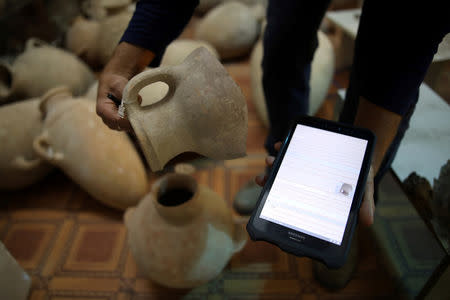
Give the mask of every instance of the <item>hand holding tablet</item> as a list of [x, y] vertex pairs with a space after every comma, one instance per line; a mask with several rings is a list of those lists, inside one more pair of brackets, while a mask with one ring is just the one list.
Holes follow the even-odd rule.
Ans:
[[[264, 240], [274, 244], [286, 251], [298, 256], [308, 256], [321, 261], [330, 267], [338, 267], [344, 265], [355, 226], [369, 170], [375, 137], [370, 131], [334, 122], [302, 116], [293, 126], [274, 164], [256, 207], [246, 228], [253, 240]], [[371, 223], [372, 201], [364, 201], [364, 223]]]

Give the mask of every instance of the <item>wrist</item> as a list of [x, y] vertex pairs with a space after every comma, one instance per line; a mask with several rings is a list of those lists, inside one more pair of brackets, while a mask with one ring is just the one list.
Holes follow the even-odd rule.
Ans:
[[152, 51], [130, 44], [126, 42], [121, 42], [116, 48], [111, 58], [108, 63], [103, 70], [102, 74], [115, 74], [126, 78], [129, 80], [137, 74], [141, 72], [148, 66], [155, 56], [155, 55]]

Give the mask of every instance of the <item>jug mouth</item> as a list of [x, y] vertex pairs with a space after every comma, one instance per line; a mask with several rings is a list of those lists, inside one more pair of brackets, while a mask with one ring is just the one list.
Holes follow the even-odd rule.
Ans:
[[157, 201], [161, 206], [168, 207], [173, 207], [182, 205], [188, 202], [193, 198], [197, 191], [197, 183], [194, 178], [188, 175], [180, 174], [170, 174], [164, 179], [162, 181], [157, 191], [156, 196]]

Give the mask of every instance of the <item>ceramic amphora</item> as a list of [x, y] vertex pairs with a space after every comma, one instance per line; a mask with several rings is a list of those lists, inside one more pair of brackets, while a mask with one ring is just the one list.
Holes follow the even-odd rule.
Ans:
[[233, 219], [232, 211], [221, 197], [206, 186], [198, 184], [193, 177], [183, 174], [168, 174], [156, 181], [152, 187], [152, 191], [141, 201], [137, 207], [128, 209], [125, 214], [125, 224], [128, 230], [128, 243], [138, 266], [150, 279], [162, 285], [177, 288], [191, 288], [202, 284], [214, 278], [221, 273], [233, 254], [242, 249], [248, 239], [243, 225]]
[[82, 17], [78, 17], [67, 32], [66, 37], [66, 48], [68, 49], [76, 55], [80, 57], [90, 65], [94, 67], [103, 66], [108, 62], [112, 55], [115, 48], [119, 42], [133, 14], [129, 12], [123, 12], [113, 16], [107, 17], [99, 21], [86, 19]]
[[6, 189], [10, 190], [22, 188], [32, 184], [36, 182], [48, 174], [52, 167], [38, 156], [34, 151], [32, 146], [34, 138], [41, 133], [42, 125], [42, 121], [39, 109], [39, 98], [31, 99], [0, 106], [0, 189]]
[[201, 47], [205, 47], [211, 54], [217, 58], [219, 58], [219, 54], [213, 46], [207, 42], [203, 41], [186, 39], [178, 39], [169, 44], [165, 51], [161, 62], [161, 66], [166, 66], [177, 65], [182, 63], [185, 58], [196, 49]]
[[[319, 44], [312, 61], [310, 81], [309, 115], [315, 115], [322, 104], [327, 94], [333, 76], [334, 68], [334, 52], [332, 44], [324, 33], [318, 31], [318, 36]], [[263, 56], [263, 44], [261, 38], [255, 46], [252, 52], [250, 60], [251, 89], [252, 93], [252, 99], [257, 112], [265, 126], [269, 128], [269, 122], [265, 99], [262, 83], [262, 76], [263, 74], [261, 65]]]
[[89, 86], [94, 80], [94, 75], [87, 65], [71, 53], [61, 49], [57, 48], [37, 39], [32, 38], [27, 41], [25, 51], [16, 58], [12, 66], [5, 64], [0, 64], [0, 101], [20, 99], [24, 99], [41, 96], [48, 90], [54, 87], [62, 85], [67, 86], [74, 95], [80, 95], [86, 91]]
[[128, 8], [132, 1], [130, 0], [84, 0], [81, 6], [83, 13], [91, 19], [97, 20], [101, 20], [109, 16], [119, 13]]
[[204, 18], [199, 23], [195, 32], [195, 39], [207, 41], [219, 52], [221, 59], [230, 59], [248, 54], [251, 50], [259, 35], [261, 24], [264, 14], [264, 8], [261, 4], [250, 7], [239, 2], [231, 1], [219, 5], [206, 14]]
[[114, 131], [108, 128], [96, 114], [95, 102], [82, 98], [74, 98], [65, 87], [49, 90], [41, 99], [40, 107], [44, 121], [42, 133], [33, 141], [33, 147], [37, 154], [50, 163], [58, 167], [90, 194], [94, 198], [107, 205], [119, 209], [123, 209], [137, 204], [147, 191], [148, 186], [146, 172], [142, 162], [132, 143], [124, 132]]
[[[220, 63], [209, 51], [202, 47], [191, 53], [182, 64], [175, 66], [163, 67], [143, 72], [132, 78], [125, 87], [123, 93], [123, 106], [150, 166], [153, 171], [161, 170], [168, 161], [177, 155], [184, 152], [195, 152], [210, 158], [219, 160], [232, 159], [245, 156], [246, 152], [247, 125], [247, 105], [241, 90], [228, 74], [225, 69]], [[163, 99], [153, 104], [142, 107], [138, 102], [138, 94], [141, 89], [150, 84], [160, 80], [168, 85], [168, 91]]]

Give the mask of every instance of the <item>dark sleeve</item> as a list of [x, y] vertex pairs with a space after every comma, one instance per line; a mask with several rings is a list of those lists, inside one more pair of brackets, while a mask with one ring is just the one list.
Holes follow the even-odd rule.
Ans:
[[156, 60], [161, 57], [167, 45], [180, 35], [186, 25], [189, 21], [195, 8], [198, 4], [199, 0], [139, 0], [136, 5], [136, 9], [130, 22], [120, 41], [124, 41], [129, 43], [149, 50], [156, 54]]

